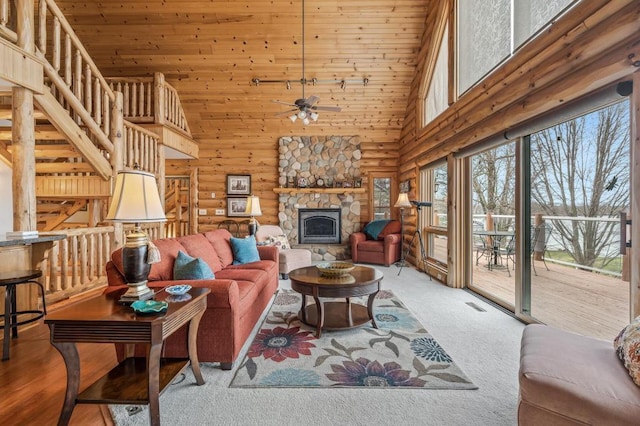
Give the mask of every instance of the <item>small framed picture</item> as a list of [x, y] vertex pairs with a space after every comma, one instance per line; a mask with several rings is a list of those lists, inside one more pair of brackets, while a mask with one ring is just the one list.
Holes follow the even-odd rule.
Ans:
[[247, 204], [247, 197], [227, 197], [227, 216], [233, 217], [234, 216], [247, 216], [245, 212]]
[[354, 185], [353, 184], [351, 180], [346, 180], [342, 182], [342, 187], [345, 188], [350, 188]]
[[227, 175], [227, 195], [251, 195], [251, 175]]
[[361, 188], [362, 186], [362, 178], [355, 178], [354, 181], [354, 187], [357, 188]]
[[401, 182], [400, 185], [400, 192], [405, 192], [403, 193], [409, 192], [410, 188], [410, 180], [408, 179], [406, 180]]

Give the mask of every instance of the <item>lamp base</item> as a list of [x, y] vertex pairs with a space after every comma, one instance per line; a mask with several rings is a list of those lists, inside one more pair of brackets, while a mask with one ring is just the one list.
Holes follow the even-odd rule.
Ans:
[[127, 292], [120, 297], [119, 302], [124, 303], [131, 303], [140, 300], [147, 300], [152, 299], [155, 293], [146, 285], [148, 281], [144, 281], [135, 283], [128, 283], [128, 288]]

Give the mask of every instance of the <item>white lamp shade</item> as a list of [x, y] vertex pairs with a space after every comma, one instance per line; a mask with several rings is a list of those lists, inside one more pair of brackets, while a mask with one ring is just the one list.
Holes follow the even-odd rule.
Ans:
[[137, 170], [119, 172], [117, 176], [112, 199], [106, 219], [115, 222], [137, 223], [150, 222], [159, 222], [166, 221], [164, 210], [161, 202], [155, 177], [149, 173]]
[[401, 192], [394, 206], [394, 207], [399, 208], [404, 208], [411, 207], [411, 204], [408, 198], [408, 193], [404, 192]]
[[246, 214], [252, 216], [261, 216], [262, 214], [260, 206], [259, 199], [257, 196], [252, 195], [247, 198], [247, 201], [245, 213]]

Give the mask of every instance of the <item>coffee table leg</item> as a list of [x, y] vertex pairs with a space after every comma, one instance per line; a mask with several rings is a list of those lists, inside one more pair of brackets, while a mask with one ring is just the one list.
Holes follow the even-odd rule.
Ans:
[[369, 295], [368, 300], [367, 307], [368, 315], [372, 322], [372, 326], [377, 329], [378, 327], [376, 323], [375, 318], [373, 314], [373, 305], [375, 297], [376, 296], [378, 292], [376, 290], [376, 292]]
[[319, 338], [321, 337], [321, 333], [324, 320], [324, 316], [323, 309], [322, 305], [318, 297], [314, 296], [314, 300], [316, 305], [316, 337]]
[[348, 320], [348, 324], [351, 328], [353, 325], [352, 306], [350, 298], [346, 298], [346, 302], [345, 306], [347, 311], [346, 312], [346, 316]]
[[302, 300], [300, 312], [300, 319], [303, 323], [307, 324], [306, 311], [306, 295], [303, 294], [302, 296]]
[[193, 317], [189, 323], [188, 336], [188, 349], [191, 366], [191, 368], [195, 376], [197, 385], [203, 385], [205, 382], [202, 376], [197, 354], [197, 335], [198, 331], [199, 323], [205, 311], [203, 311], [197, 315]]
[[68, 425], [75, 405], [79, 389], [80, 377], [80, 364], [79, 357], [75, 343], [71, 343], [51, 342], [51, 343], [59, 352], [62, 356], [67, 370], [67, 383], [63, 407], [58, 422], [58, 426]]

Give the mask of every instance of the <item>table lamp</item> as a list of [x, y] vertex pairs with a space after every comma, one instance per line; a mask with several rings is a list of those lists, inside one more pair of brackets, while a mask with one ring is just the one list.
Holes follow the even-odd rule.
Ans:
[[147, 285], [147, 281], [150, 270], [150, 265], [147, 261], [149, 239], [146, 233], [141, 230], [140, 223], [160, 222], [167, 221], [161, 201], [155, 177], [149, 173], [138, 170], [129, 170], [118, 173], [109, 210], [106, 219], [113, 222], [134, 223], [134, 230], [126, 235], [126, 241], [122, 251], [123, 272], [129, 288], [127, 292], [121, 297], [120, 301], [127, 303], [139, 300], [146, 300], [153, 297], [154, 293]]
[[[408, 193], [404, 192], [401, 192], [394, 206], [395, 207], [400, 208], [401, 224], [401, 238], [404, 243], [404, 208], [411, 208], [411, 203], [408, 198]], [[405, 253], [404, 248], [402, 243], [401, 252], [401, 257], [400, 261], [396, 263], [396, 266], [405, 266]]]
[[257, 221], [255, 220], [255, 216], [261, 216], [262, 214], [258, 197], [254, 195], [250, 195], [247, 199], [247, 203], [245, 213], [246, 214], [251, 216], [248, 229], [249, 231], [249, 235], [255, 235], [256, 231], [257, 231], [258, 225]]

